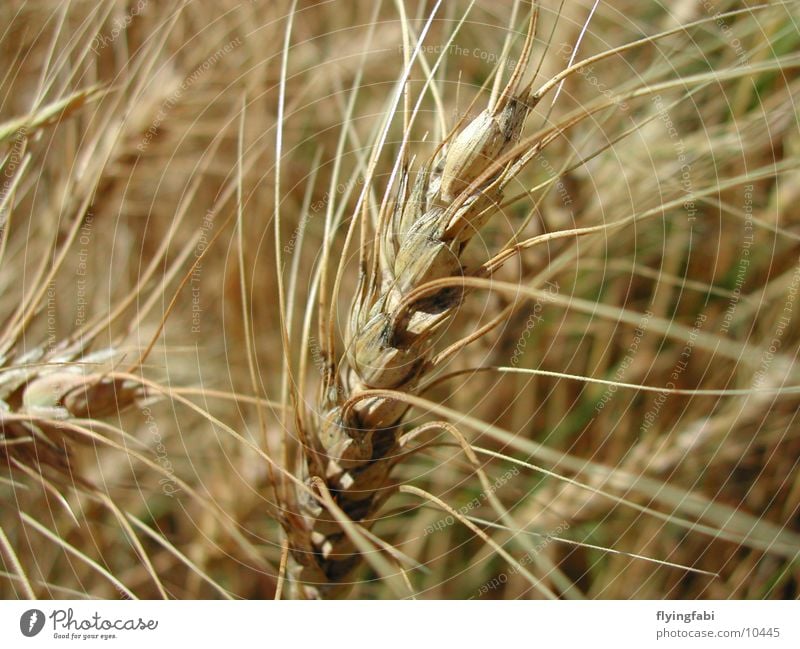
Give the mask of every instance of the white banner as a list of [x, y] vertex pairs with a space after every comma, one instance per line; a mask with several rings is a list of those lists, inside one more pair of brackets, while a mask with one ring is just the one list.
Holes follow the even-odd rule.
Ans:
[[550, 602], [530, 601], [451, 602], [445, 601], [345, 601], [341, 602], [203, 601], [92, 601], [8, 601], [0, 603], [0, 647], [49, 647], [104, 646], [116, 648], [184, 647], [189, 642], [228, 649], [237, 646], [343, 647], [347, 649], [421, 646], [428, 647], [500, 647], [507, 643], [535, 649], [544, 646], [579, 646], [580, 642], [603, 647], [661, 647], [678, 646], [800, 648], [800, 604], [796, 601], [715, 601], [709, 602], [631, 601]]

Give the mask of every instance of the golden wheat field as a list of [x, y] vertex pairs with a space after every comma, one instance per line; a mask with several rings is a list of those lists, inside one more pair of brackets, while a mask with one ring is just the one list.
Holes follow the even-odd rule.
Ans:
[[800, 2], [431, 0], [3, 0], [0, 9], [0, 589], [3, 599], [797, 599], [800, 593]]

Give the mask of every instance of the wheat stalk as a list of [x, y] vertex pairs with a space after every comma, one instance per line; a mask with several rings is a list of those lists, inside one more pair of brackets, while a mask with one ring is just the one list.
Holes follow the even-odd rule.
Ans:
[[[393, 490], [389, 486], [389, 472], [401, 457], [398, 435], [407, 404], [391, 396], [370, 396], [381, 389], [413, 394], [424, 376], [432, 370], [433, 336], [456, 316], [464, 294], [460, 288], [446, 285], [420, 295], [420, 290], [436, 280], [458, 279], [463, 275], [462, 256], [466, 246], [499, 208], [505, 187], [538, 147], [510, 152], [519, 140], [526, 117], [536, 102], [528, 87], [521, 88], [521, 79], [529, 59], [539, 10], [535, 5], [521, 56], [505, 88], [496, 101], [468, 123], [455, 137], [442, 143], [440, 153], [420, 169], [413, 184], [407, 166], [403, 171], [399, 193], [388, 217], [381, 217], [382, 227], [371, 273], [361, 277], [353, 302], [346, 339], [347, 358], [324, 386], [317, 442], [307, 456], [311, 476], [323, 482], [326, 490], [335, 496], [335, 505], [352, 520], [368, 528], [372, 517]], [[361, 560], [359, 552], [330, 509], [305, 496], [302, 524], [288, 525], [293, 555], [303, 568], [296, 577], [312, 588], [305, 594], [335, 596], [347, 588], [341, 586]]]

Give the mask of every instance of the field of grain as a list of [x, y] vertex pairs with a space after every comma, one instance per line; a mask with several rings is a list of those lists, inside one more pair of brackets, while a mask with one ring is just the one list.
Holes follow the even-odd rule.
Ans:
[[800, 211], [800, 2], [749, 3], [725, 0], [477, 1], [4, 0], [0, 8], [0, 594], [4, 598], [785, 599], [800, 595]]

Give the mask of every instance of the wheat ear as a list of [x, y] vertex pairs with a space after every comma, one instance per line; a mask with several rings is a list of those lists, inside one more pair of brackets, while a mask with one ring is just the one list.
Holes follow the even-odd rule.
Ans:
[[102, 350], [88, 354], [78, 345], [64, 345], [48, 352], [41, 348], [22, 357], [8, 357], [0, 368], [0, 461], [21, 470], [33, 469], [36, 474], [48, 473], [57, 478], [66, 477], [74, 484], [83, 482], [80, 474], [75, 472], [73, 449], [76, 442], [86, 441], [71, 426], [61, 425], [67, 420], [78, 419], [87, 420], [103, 418], [121, 412], [146, 396], [144, 388], [133, 381], [111, 377], [97, 368], [109, 367], [116, 356], [114, 350]]
[[434, 334], [451, 321], [459, 309], [463, 291], [454, 286], [424, 291], [426, 283], [463, 276], [462, 253], [470, 240], [500, 207], [504, 188], [532, 153], [512, 153], [532, 104], [528, 88], [521, 88], [521, 77], [529, 60], [538, 11], [534, 6], [523, 51], [508, 82], [498, 99], [471, 121], [426, 164], [412, 183], [407, 169], [403, 172], [399, 192], [379, 238], [372, 272], [363, 275], [355, 296], [348, 325], [345, 359], [323, 393], [316, 448], [306, 450], [311, 481], [322, 481], [340, 511], [334, 515], [323, 502], [300, 494], [302, 515], [286, 522], [294, 559], [301, 565], [296, 579], [305, 586], [305, 596], [335, 597], [347, 588], [345, 582], [362, 557], [338, 520], [342, 512], [365, 528], [392, 491], [389, 479], [391, 469], [400, 460], [399, 432], [407, 405], [393, 397], [374, 394], [381, 389], [413, 394], [423, 376], [430, 372]]

